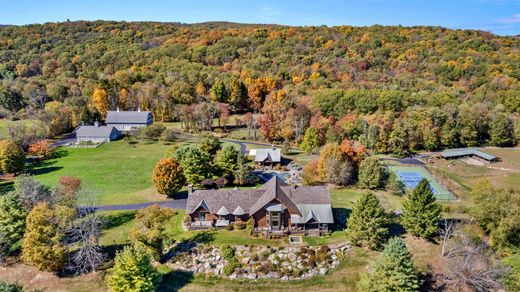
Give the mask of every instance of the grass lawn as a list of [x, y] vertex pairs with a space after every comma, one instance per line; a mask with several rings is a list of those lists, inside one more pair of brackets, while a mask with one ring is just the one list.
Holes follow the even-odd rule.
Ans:
[[168, 146], [161, 143], [149, 143], [141, 142], [135, 145], [130, 145], [123, 140], [104, 144], [96, 148], [63, 148], [64, 156], [59, 158], [48, 160], [38, 164], [29, 165], [30, 170], [37, 179], [51, 186], [55, 185], [60, 176], [76, 176], [82, 180], [84, 197], [90, 197], [97, 204], [120, 204], [164, 200], [164, 196], [158, 195], [152, 185], [151, 172], [157, 162], [163, 155]]

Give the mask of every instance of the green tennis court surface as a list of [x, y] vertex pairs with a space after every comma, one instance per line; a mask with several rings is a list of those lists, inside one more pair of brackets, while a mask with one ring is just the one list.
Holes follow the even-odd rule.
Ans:
[[456, 200], [456, 197], [444, 187], [425, 169], [421, 167], [413, 166], [389, 166], [389, 169], [394, 172], [405, 185], [409, 189], [414, 189], [422, 178], [426, 178], [428, 181], [432, 190], [433, 195], [434, 195], [438, 201], [445, 200]]

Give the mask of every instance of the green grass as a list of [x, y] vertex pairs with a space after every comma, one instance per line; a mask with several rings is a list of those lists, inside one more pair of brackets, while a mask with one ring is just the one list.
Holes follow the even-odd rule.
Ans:
[[167, 146], [160, 143], [145, 143], [141, 142], [133, 146], [122, 140], [104, 144], [96, 148], [63, 148], [65, 156], [45, 161], [39, 164], [29, 165], [30, 170], [35, 176], [39, 180], [53, 187], [61, 176], [75, 176], [82, 179], [83, 195], [90, 198], [97, 204], [114, 204], [137, 203], [165, 199], [165, 197], [157, 194], [152, 184], [151, 173], [158, 160], [162, 157]]

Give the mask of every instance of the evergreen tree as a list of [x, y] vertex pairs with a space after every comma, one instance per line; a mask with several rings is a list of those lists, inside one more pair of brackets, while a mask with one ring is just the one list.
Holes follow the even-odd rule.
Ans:
[[365, 193], [362, 197], [354, 206], [351, 214], [348, 219], [348, 227], [346, 233], [348, 239], [353, 245], [367, 246], [372, 249], [378, 249], [384, 241], [388, 234], [388, 229], [386, 226], [388, 222], [383, 209], [380, 205], [378, 198], [372, 193]]
[[66, 260], [66, 250], [62, 243], [63, 235], [60, 229], [60, 219], [48, 203], [40, 203], [33, 208], [27, 216], [26, 231], [23, 238], [22, 247], [22, 259], [26, 262], [33, 265], [41, 270], [55, 272], [62, 269]]
[[210, 157], [214, 156], [221, 148], [221, 143], [218, 138], [213, 136], [214, 135], [205, 135], [200, 142], [199, 147], [200, 149]]
[[394, 172], [391, 172], [388, 177], [387, 183], [386, 186], [386, 190], [389, 191], [395, 195], [399, 195], [400, 196], [404, 194], [405, 190], [405, 186], [404, 184]]
[[239, 155], [237, 159], [237, 167], [235, 172], [234, 173], [234, 184], [239, 185], [245, 185], [249, 183], [250, 181], [250, 177], [251, 167], [246, 163], [245, 158], [243, 155]]
[[383, 251], [371, 266], [370, 270], [358, 284], [358, 291], [388, 292], [393, 291], [418, 291], [420, 286], [421, 282], [418, 276], [418, 272], [413, 262], [411, 255], [402, 239], [395, 237], [390, 239], [385, 246]]
[[145, 252], [135, 247], [125, 247], [122, 251], [117, 253], [114, 262], [114, 266], [110, 269], [111, 275], [108, 279], [108, 284], [113, 292], [150, 292], [155, 291], [161, 279], [161, 275], [156, 271], [152, 265], [150, 256]]
[[359, 172], [359, 185], [364, 188], [375, 189], [382, 187], [386, 179], [387, 174], [386, 170], [377, 157], [368, 157], [360, 163]]
[[179, 152], [182, 148], [183, 154], [180, 163], [187, 181], [193, 184], [196, 184], [200, 182], [209, 175], [210, 165], [210, 159], [207, 153], [203, 151], [197, 147], [191, 145], [179, 148]]
[[218, 151], [215, 160], [215, 162], [219, 169], [227, 176], [232, 176], [234, 172], [237, 168], [238, 157], [242, 155], [238, 149], [234, 146], [230, 144], [226, 144], [222, 149]]
[[303, 150], [308, 153], [316, 153], [319, 147], [320, 146], [318, 133], [316, 129], [312, 127], [309, 127], [306, 131], [301, 146], [302, 150]]
[[433, 195], [429, 182], [423, 178], [415, 188], [404, 203], [403, 209], [402, 220], [401, 222], [404, 228], [413, 235], [428, 239], [432, 237], [438, 230], [438, 222], [440, 214], [440, 206], [436, 203], [436, 199]]
[[20, 200], [14, 193], [9, 193], [5, 195], [0, 195], [0, 255], [9, 255], [19, 250], [20, 250], [23, 236], [25, 229], [25, 224], [27, 213]]

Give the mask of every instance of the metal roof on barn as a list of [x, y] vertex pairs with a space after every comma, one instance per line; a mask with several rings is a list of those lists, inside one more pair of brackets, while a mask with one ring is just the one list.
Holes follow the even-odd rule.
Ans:
[[109, 124], [147, 124], [149, 119], [151, 116], [151, 111], [107, 111], [106, 123]]
[[452, 149], [441, 152], [441, 156], [444, 158], [453, 158], [474, 155], [486, 160], [491, 161], [497, 159], [497, 157], [493, 155], [486, 153], [475, 148], [463, 148], [459, 149]]

